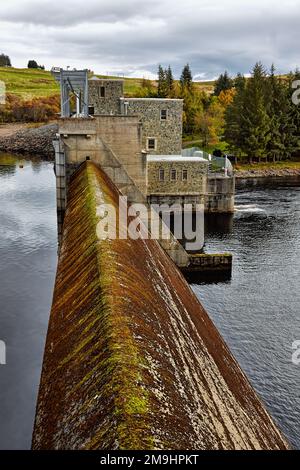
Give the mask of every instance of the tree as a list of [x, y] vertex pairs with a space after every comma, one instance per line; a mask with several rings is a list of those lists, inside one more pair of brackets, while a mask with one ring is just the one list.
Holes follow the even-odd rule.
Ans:
[[280, 159], [285, 155], [287, 150], [286, 133], [290, 134], [290, 126], [287, 106], [288, 102], [285, 82], [284, 84], [275, 74], [275, 67], [272, 65], [268, 82], [268, 92], [269, 96], [268, 103], [268, 112], [270, 120], [270, 130], [269, 134], [270, 138], [267, 147], [268, 156], [272, 158], [273, 161]]
[[167, 70], [165, 71], [166, 85], [168, 93], [168, 97], [172, 97], [174, 90], [174, 80], [172, 70], [170, 66], [171, 65], [169, 65]]
[[11, 61], [9, 56], [2, 53], [1, 55], [0, 53], [0, 66], [3, 67], [11, 67]]
[[233, 80], [230, 78], [227, 71], [225, 71], [223, 75], [222, 73], [217, 80], [216, 80], [214, 88], [214, 94], [215, 96], [219, 96], [222, 91], [226, 91], [232, 88], [233, 88], [234, 84]]
[[37, 69], [39, 68], [38, 63], [34, 60], [29, 60], [28, 62], [28, 66], [26, 67], [33, 69]]
[[248, 155], [251, 163], [254, 157], [258, 157], [259, 161], [263, 157], [267, 157], [267, 146], [270, 139], [270, 118], [268, 112], [267, 83], [267, 77], [265, 69], [261, 63], [256, 63], [253, 69], [251, 78], [247, 81], [244, 98], [244, 111], [241, 116], [241, 122], [243, 137], [242, 143], [243, 147], [242, 150]]
[[181, 90], [182, 89], [183, 91], [186, 87], [189, 91], [192, 91], [192, 83], [193, 85], [192, 79], [192, 75], [189, 64], [186, 64], [183, 69], [182, 72], [180, 79]]
[[245, 77], [240, 74], [238, 74], [234, 81], [235, 89], [234, 87], [235, 92], [232, 101], [228, 106], [225, 111], [225, 119], [224, 140], [228, 143], [230, 147], [237, 155], [241, 154], [244, 147], [244, 135], [242, 127], [241, 117], [244, 112], [245, 96], [246, 82]]
[[167, 97], [168, 93], [168, 88], [167, 83], [166, 72], [161, 65], [159, 65], [158, 70], [158, 86], [157, 93], [158, 97], [163, 98]]

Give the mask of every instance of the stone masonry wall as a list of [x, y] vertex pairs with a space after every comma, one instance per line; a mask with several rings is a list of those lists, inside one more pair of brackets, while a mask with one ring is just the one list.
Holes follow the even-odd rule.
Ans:
[[[120, 115], [120, 99], [123, 95], [123, 80], [104, 80], [89, 80], [89, 105], [94, 107], [94, 114], [105, 114], [109, 115], [111, 114], [116, 115]], [[105, 97], [101, 97], [101, 87], [105, 87]]]
[[[198, 161], [194, 162], [182, 162], [174, 160], [169, 162], [165, 161], [148, 161], [147, 166], [147, 191], [148, 195], [202, 195], [206, 192], [207, 169], [207, 163]], [[165, 181], [159, 181], [159, 170], [164, 168], [165, 176]], [[171, 170], [173, 169], [177, 170], [177, 181], [171, 180]], [[182, 171], [187, 169], [187, 180], [183, 181], [182, 178]]]
[[[124, 102], [128, 102], [128, 115], [136, 115], [140, 117], [143, 127], [142, 144], [144, 149], [147, 150], [147, 138], [156, 138], [156, 146], [155, 150], [148, 150], [148, 154], [161, 155], [166, 155], [170, 154], [177, 155], [181, 154], [182, 146], [182, 121], [183, 101], [170, 99], [137, 99], [134, 98], [130, 99], [121, 99], [122, 106], [124, 111]], [[167, 119], [161, 121], [160, 114], [160, 110], [167, 110]]]

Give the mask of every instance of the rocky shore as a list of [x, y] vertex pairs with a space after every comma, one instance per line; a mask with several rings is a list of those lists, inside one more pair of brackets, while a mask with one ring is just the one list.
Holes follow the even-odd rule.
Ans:
[[6, 133], [5, 131], [5, 127], [2, 127], [2, 131], [0, 135], [0, 151], [19, 154], [37, 155], [50, 160], [54, 160], [54, 150], [52, 142], [55, 136], [58, 131], [58, 127], [57, 123], [50, 123], [52, 124], [45, 125], [35, 128], [27, 128], [19, 130], [12, 134], [8, 125]]
[[272, 168], [244, 170], [235, 170], [235, 177], [240, 179], [261, 178], [269, 178], [276, 177], [274, 178], [285, 177], [300, 177], [300, 165], [299, 168], [286, 168], [282, 167], [278, 168]]

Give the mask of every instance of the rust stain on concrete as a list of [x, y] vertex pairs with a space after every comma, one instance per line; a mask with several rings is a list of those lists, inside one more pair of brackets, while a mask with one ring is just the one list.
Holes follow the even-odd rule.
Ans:
[[96, 232], [100, 205], [113, 204], [117, 211], [119, 192], [108, 177], [93, 162], [85, 162], [77, 172], [70, 185], [62, 245], [59, 261], [44, 358], [32, 445], [33, 449], [285, 449], [289, 446], [275, 425], [210, 319], [178, 269], [155, 240], [98, 240]]

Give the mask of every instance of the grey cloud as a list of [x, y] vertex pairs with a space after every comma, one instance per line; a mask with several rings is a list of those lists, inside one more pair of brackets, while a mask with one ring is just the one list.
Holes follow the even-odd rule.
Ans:
[[83, 4], [77, 0], [67, 0], [63, 3], [46, 1], [40, 2], [41, 8], [36, 8], [37, 2], [33, 0], [23, 1], [13, 0], [0, 13], [0, 41], [2, 48], [14, 58], [14, 53], [20, 62], [23, 55], [25, 63], [32, 54], [40, 54], [41, 59], [47, 66], [65, 64], [92, 68], [99, 72], [110, 70], [121, 70], [125, 72], [137, 70], [148, 70], [155, 73], [159, 62], [165, 65], [171, 64], [175, 73], [179, 75], [183, 65], [189, 62], [195, 75], [200, 74], [207, 78], [214, 77], [226, 69], [233, 74], [238, 72], [247, 73], [257, 60], [262, 60], [268, 67], [274, 61], [280, 72], [286, 72], [296, 67], [299, 38], [300, 0], [282, 2], [267, 0], [256, 0], [240, 2], [236, 0], [215, 0], [207, 1], [185, 0], [184, 4], [168, 0], [154, 1], [130, 0], [86, 0]]
[[[78, 25], [85, 22], [90, 23], [113, 23], [119, 21], [123, 21], [133, 17], [139, 16], [139, 12], [142, 4], [141, 0], [65, 0], [62, 2], [56, 2], [53, 0], [30, 0], [20, 1], [16, 1], [6, 2], [6, 5], [1, 6], [1, 19], [5, 21], [25, 23], [40, 25], [57, 27]], [[142, 8], [144, 14], [150, 15], [155, 5], [159, 3], [158, 0], [153, 0], [151, 9], [151, 3], [146, 3], [144, 8]]]

